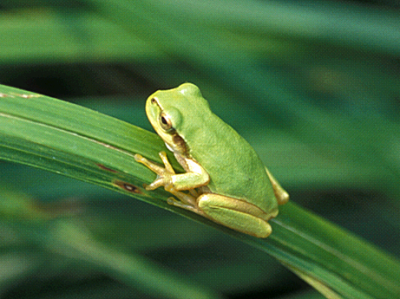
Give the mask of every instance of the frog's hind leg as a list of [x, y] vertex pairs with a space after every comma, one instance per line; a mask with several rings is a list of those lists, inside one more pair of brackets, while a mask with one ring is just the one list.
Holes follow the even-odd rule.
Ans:
[[205, 216], [213, 221], [238, 231], [260, 238], [267, 238], [273, 230], [267, 220], [274, 216], [269, 216], [256, 206], [240, 200], [215, 194], [203, 194], [198, 199], [198, 207], [200, 211], [202, 211]]

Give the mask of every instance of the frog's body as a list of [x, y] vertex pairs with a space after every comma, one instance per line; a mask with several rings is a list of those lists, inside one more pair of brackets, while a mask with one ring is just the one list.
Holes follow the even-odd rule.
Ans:
[[[199, 130], [196, 133], [196, 142], [192, 144], [189, 140], [185, 141], [189, 150], [189, 154], [206, 170], [210, 177], [210, 181], [207, 186], [212, 193], [224, 195], [239, 199], [244, 199], [250, 203], [254, 203], [266, 213], [277, 213], [277, 201], [263, 201], [260, 206], [258, 199], [274, 197], [273, 188], [262, 163], [253, 148], [234, 130], [209, 110], [199, 112], [199, 116], [204, 116], [203, 121], [208, 124], [211, 118], [214, 125], [206, 130]], [[224, 144], [224, 151], [221, 156], [220, 144]], [[260, 163], [250, 163], [255, 160]]]
[[[181, 200], [170, 199], [169, 203], [193, 211], [231, 228], [259, 237], [267, 237], [271, 232], [271, 228], [267, 221], [278, 214], [278, 204], [282, 204], [288, 201], [288, 195], [280, 186], [265, 168], [255, 151], [235, 130], [224, 122], [210, 110], [208, 103], [201, 95], [200, 91], [194, 84], [186, 83], [175, 89], [163, 91], [158, 91], [149, 97], [146, 106], [146, 111], [152, 125], [185, 170], [184, 174], [175, 174], [165, 155], [161, 154], [166, 169], [160, 167], [138, 155], [135, 156], [136, 160], [144, 164], [158, 174], [157, 180], [146, 188], [150, 190], [162, 186]], [[190, 193], [180, 192], [188, 189]]]

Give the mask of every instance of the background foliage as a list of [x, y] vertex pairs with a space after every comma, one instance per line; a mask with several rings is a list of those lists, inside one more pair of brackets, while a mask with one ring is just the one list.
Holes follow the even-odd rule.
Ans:
[[[79, 104], [151, 130], [144, 112], [144, 101], [154, 90], [174, 87], [187, 80], [198, 85], [216, 113], [238, 130], [253, 146], [274, 174], [290, 193], [293, 201], [346, 228], [395, 256], [399, 256], [399, 180], [400, 44], [399, 5], [394, 1], [191, 1], [178, 0], [160, 1], [55, 1], [5, 1], [0, 3], [0, 83], [49, 95]], [[322, 298], [319, 294], [269, 256], [219, 232], [158, 208], [95, 186], [25, 166], [5, 162], [1, 164], [0, 298], [110, 298], [153, 298], [168, 297], [164, 290], [171, 289], [170, 297], [189, 296], [240, 298]], [[76, 219], [76, 226], [66, 226], [52, 218]], [[49, 237], [52, 228], [63, 232], [64, 241]], [[81, 249], [74, 247], [77, 240], [85, 245], [86, 256], [80, 256]]]

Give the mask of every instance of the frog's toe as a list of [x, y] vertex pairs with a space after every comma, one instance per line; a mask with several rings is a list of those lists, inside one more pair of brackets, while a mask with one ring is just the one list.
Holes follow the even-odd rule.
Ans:
[[164, 185], [164, 182], [162, 178], [160, 178], [162, 177], [158, 178], [150, 184], [145, 187], [147, 191], [148, 190], [154, 190]]
[[170, 197], [167, 199], [167, 203], [170, 205], [175, 205], [175, 204], [177, 201], [175, 198], [171, 197]]
[[134, 158], [137, 162], [141, 163], [143, 159], [144, 159], [142, 155], [138, 154], [136, 154], [135, 153]]
[[172, 205], [181, 208], [192, 211], [193, 212], [200, 214], [198, 210], [192, 205], [188, 203], [184, 203], [175, 199], [176, 198], [171, 197], [167, 199], [167, 203], [170, 205]]

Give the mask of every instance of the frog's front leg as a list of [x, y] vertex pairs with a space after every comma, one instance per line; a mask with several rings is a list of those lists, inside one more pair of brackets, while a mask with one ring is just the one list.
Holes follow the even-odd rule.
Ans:
[[267, 174], [269, 178], [273, 188], [275, 196], [279, 205], [282, 205], [288, 202], [289, 200], [289, 194], [283, 189], [279, 183], [268, 170], [269, 169], [265, 168]]
[[159, 187], [164, 186], [166, 190], [171, 188], [172, 175], [175, 175], [175, 171], [169, 162], [167, 156], [165, 152], [160, 152], [159, 155], [162, 160], [164, 164], [164, 168], [153, 162], [148, 160], [139, 154], [135, 154], [134, 158], [138, 162], [143, 164], [151, 170], [157, 174], [157, 178], [149, 185], [145, 186], [146, 190], [153, 190]]
[[[157, 177], [150, 185], [146, 186], [146, 190], [153, 190], [164, 185], [165, 190], [176, 196], [182, 202], [179, 202], [172, 198], [168, 199], [168, 203], [174, 205], [197, 212], [195, 209], [196, 204], [195, 203], [198, 196], [195, 188], [205, 185], [209, 182], [209, 176], [201, 166], [194, 160], [181, 158], [181, 160], [188, 172], [181, 174], [176, 174], [172, 166], [169, 161], [165, 152], [160, 152], [159, 154], [164, 164], [165, 168], [162, 167], [155, 163], [150, 161], [138, 154], [137, 153], [134, 157], [136, 161], [143, 164], [158, 175]], [[187, 190], [190, 192], [188, 193], [179, 192], [182, 190]]]

